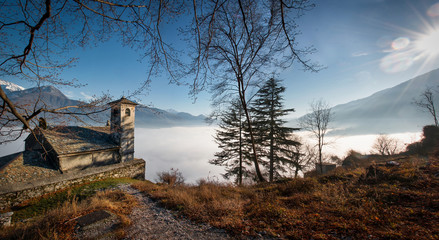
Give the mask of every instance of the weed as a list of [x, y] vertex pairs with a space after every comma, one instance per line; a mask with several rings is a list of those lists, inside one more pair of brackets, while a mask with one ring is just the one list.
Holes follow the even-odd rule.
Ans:
[[439, 162], [437, 158], [430, 159], [428, 165], [416, 158], [405, 157], [400, 166], [375, 166], [376, 175], [367, 175], [364, 169], [338, 170], [331, 174], [311, 178], [283, 180], [276, 183], [264, 183], [246, 187], [221, 184], [217, 182], [199, 181], [199, 185], [193, 186], [182, 185], [173, 187], [166, 185], [158, 185], [148, 182], [135, 183], [136, 188], [147, 193], [165, 206], [176, 210], [195, 221], [206, 222], [216, 227], [225, 228], [238, 235], [254, 235], [262, 233], [267, 235], [293, 239], [367, 239], [439, 239], [439, 178], [435, 176], [439, 171]]

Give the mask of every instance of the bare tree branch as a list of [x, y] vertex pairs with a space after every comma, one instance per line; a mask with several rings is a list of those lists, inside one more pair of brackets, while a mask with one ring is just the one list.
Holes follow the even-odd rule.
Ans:
[[425, 91], [421, 93], [420, 98], [412, 102], [422, 110], [427, 111], [433, 118], [435, 126], [439, 126], [438, 120], [438, 116], [436, 110], [435, 94], [433, 93], [433, 89], [430, 87], [425, 90]]
[[318, 151], [318, 161], [320, 168], [321, 173], [323, 173], [323, 148], [327, 143], [326, 139], [326, 135], [329, 129], [329, 124], [333, 118], [333, 114], [331, 113], [331, 109], [327, 103], [322, 99], [315, 101], [310, 104], [310, 108], [311, 112], [307, 114], [299, 120], [300, 127], [306, 130], [311, 132], [317, 140], [317, 144], [316, 144]]

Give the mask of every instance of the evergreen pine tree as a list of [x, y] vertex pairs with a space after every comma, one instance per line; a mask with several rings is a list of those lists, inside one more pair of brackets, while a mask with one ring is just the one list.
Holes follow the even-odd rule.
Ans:
[[223, 151], [215, 153], [215, 158], [208, 162], [212, 164], [226, 167], [226, 173], [222, 175], [227, 179], [234, 177], [237, 184], [242, 184], [243, 178], [248, 177], [252, 174], [250, 170], [251, 168], [251, 162], [249, 156], [250, 151], [246, 131], [246, 125], [244, 113], [240, 101], [235, 101], [230, 106], [229, 110], [223, 114], [223, 115], [220, 119], [219, 128], [216, 132], [215, 141]]
[[282, 86], [280, 80], [272, 78], [266, 82], [256, 94], [256, 98], [253, 102], [252, 112], [254, 119], [254, 124], [259, 145], [264, 149], [263, 154], [269, 160], [266, 164], [269, 171], [269, 180], [270, 182], [277, 178], [281, 177], [282, 173], [286, 172], [286, 164], [291, 164], [291, 157], [288, 156], [288, 150], [287, 146], [292, 146], [300, 144], [289, 137], [293, 131], [297, 129], [284, 126], [286, 122], [282, 118], [290, 112], [294, 112], [294, 109], [285, 109], [283, 103], [283, 97], [282, 95], [285, 91], [285, 87]]

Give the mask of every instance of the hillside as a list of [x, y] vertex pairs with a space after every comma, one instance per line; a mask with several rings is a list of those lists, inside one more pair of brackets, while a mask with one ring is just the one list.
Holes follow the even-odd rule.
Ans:
[[[139, 181], [123, 179], [111, 179], [83, 184], [37, 199], [25, 203], [14, 211], [12, 219], [13, 225], [0, 230], [0, 239], [11, 239], [23, 238], [30, 239], [53, 239], [57, 237], [65, 239], [76, 239], [82, 232], [91, 233], [80, 225], [79, 217], [104, 210], [116, 217], [110, 220], [111, 228], [103, 221], [99, 224], [93, 224], [96, 236], [103, 235], [125, 237], [136, 239], [143, 236], [151, 236], [158, 239], [169, 239], [180, 238], [181, 231], [177, 228], [170, 229], [169, 224], [186, 227], [184, 238], [191, 235], [195, 239], [325, 239], [438, 239], [439, 233], [439, 160], [436, 155], [428, 159], [407, 156], [399, 160], [400, 166], [375, 166], [350, 170], [338, 169], [334, 172], [326, 175], [307, 178], [287, 179], [272, 183], [262, 183], [249, 186], [237, 186], [206, 180], [200, 180], [197, 185], [170, 185], [166, 183], [156, 184], [146, 181]], [[163, 213], [172, 213], [165, 217]]]
[[[158, 184], [149, 181], [120, 178], [81, 183], [40, 197], [31, 199], [7, 210], [9, 214], [5, 219], [13, 224], [0, 228], [0, 239], [82, 239], [83, 237], [106, 236], [122, 239], [135, 239], [150, 235], [154, 239], [301, 239], [439, 239], [439, 154], [437, 142], [438, 128], [426, 127], [424, 131], [424, 139], [416, 144], [421, 151], [414, 154], [410, 152], [386, 157], [386, 161], [380, 162], [371, 161], [359, 167], [340, 167], [324, 175], [309, 175], [304, 178], [287, 178], [268, 183], [264, 182], [239, 186], [231, 183], [221, 183], [216, 178], [199, 179], [196, 184], [184, 184], [183, 175], [177, 170], [158, 173]], [[107, 216], [95, 221], [84, 221], [99, 214]]]
[[428, 87], [435, 87], [439, 86], [439, 69], [435, 70], [406, 81], [398, 85], [375, 93], [368, 97], [349, 102], [345, 104], [336, 105], [332, 110], [334, 117], [333, 126], [339, 129], [333, 134], [347, 134], [351, 135], [364, 134], [394, 133], [399, 132], [419, 131], [424, 125], [431, 124], [432, 120], [428, 113], [423, 112], [412, 103]]

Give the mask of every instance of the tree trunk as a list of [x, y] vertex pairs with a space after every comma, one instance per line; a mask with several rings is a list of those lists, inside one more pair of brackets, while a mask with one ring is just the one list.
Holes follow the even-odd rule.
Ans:
[[239, 137], [239, 170], [238, 181], [238, 185], [242, 185], [242, 131], [243, 125], [241, 120], [242, 112], [240, 108], [239, 113], [240, 120]]
[[270, 143], [270, 171], [269, 175], [270, 173], [269, 179], [270, 177], [269, 181], [272, 182], [274, 179], [274, 160], [273, 145], [274, 145], [273, 136], [271, 136]]
[[249, 131], [253, 153], [253, 160], [257, 177], [260, 182], [265, 182], [265, 180], [261, 173], [259, 166], [258, 160], [258, 156], [257, 154], [255, 140], [252, 127], [251, 121], [246, 102], [245, 97], [245, 90], [243, 80], [242, 78], [238, 77], [239, 93], [240, 98], [242, 106], [243, 109], [245, 114], [247, 123], [249, 128]]
[[269, 133], [270, 141], [270, 162], [269, 177], [269, 181], [272, 182], [273, 182], [274, 178], [274, 155], [273, 151], [274, 145], [274, 132], [273, 125], [274, 127], [273, 105], [274, 97], [272, 92], [271, 97], [270, 116], [270, 135]]
[[322, 155], [322, 140], [320, 135], [319, 140], [319, 161], [320, 169], [320, 173], [323, 174], [323, 170]]
[[434, 118], [435, 126], [438, 127], [439, 126], [438, 121], [436, 114], [435, 108], [433, 103], [432, 105], [433, 113], [434, 114], [432, 114]]
[[5, 92], [3, 90], [1, 86], [0, 87], [0, 98], [4, 101], [5, 105], [5, 109], [7, 104], [12, 114], [22, 123], [24, 124], [23, 129], [31, 129], [31, 127], [27, 119], [20, 114], [17, 110], [14, 104], [10, 100], [7, 96]]

